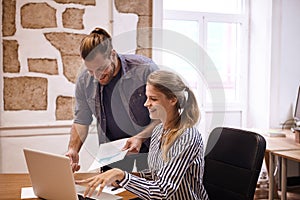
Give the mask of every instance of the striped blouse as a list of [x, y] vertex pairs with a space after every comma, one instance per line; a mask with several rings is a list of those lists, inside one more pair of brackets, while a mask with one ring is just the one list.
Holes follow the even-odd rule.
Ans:
[[159, 124], [153, 131], [148, 158], [149, 169], [140, 172], [140, 178], [129, 173], [125, 172], [125, 178], [120, 182], [120, 186], [144, 199], [171, 199], [180, 200], [182, 199], [187, 200], [191, 199], [204, 200], [209, 199], [203, 185], [204, 159], [204, 149], [201, 135], [196, 128], [190, 128], [184, 131], [184, 132], [174, 143], [168, 152], [168, 156], [169, 160], [166, 162], [163, 161], [162, 152], [160, 147], [163, 128], [162, 124]]

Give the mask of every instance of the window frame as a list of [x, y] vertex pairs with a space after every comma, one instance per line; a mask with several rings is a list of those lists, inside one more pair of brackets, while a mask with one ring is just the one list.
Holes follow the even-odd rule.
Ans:
[[[205, 113], [220, 112], [224, 112], [225, 114], [229, 114], [233, 112], [240, 113], [240, 122], [239, 126], [245, 126], [247, 122], [247, 109], [248, 97], [247, 99], [248, 91], [248, 77], [249, 45], [249, 0], [244, 0], [244, 13], [240, 14], [217, 13], [199, 12], [192, 11], [164, 10], [163, 7], [163, 3], [158, 0], [154, 0], [154, 14], [153, 12], [154, 19], [153, 23], [154, 27], [163, 28], [163, 19], [172, 20], [190, 20], [197, 21], [199, 25], [199, 29], [201, 30], [201, 26], [203, 31], [199, 31], [199, 43], [206, 51], [207, 43], [206, 45], [207, 37], [207, 24], [211, 22], [232, 23], [237, 23], [241, 24], [241, 39], [240, 43], [242, 51], [240, 53], [240, 63], [235, 76], [236, 76], [237, 85], [239, 94], [238, 95], [238, 100], [234, 102], [226, 102], [225, 106], [225, 110], [221, 106], [217, 108], [210, 103], [206, 101], [206, 92], [201, 93], [200, 107]], [[162, 60], [162, 56], [153, 51], [153, 56], [154, 60]], [[199, 88], [202, 90], [203, 88]]]

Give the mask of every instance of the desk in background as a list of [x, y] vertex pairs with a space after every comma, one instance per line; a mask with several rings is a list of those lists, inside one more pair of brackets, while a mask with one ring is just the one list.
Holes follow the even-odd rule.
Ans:
[[287, 189], [286, 190], [287, 184], [287, 159], [292, 160], [298, 162], [300, 162], [300, 150], [290, 150], [286, 151], [277, 151], [273, 152], [273, 155], [278, 156], [282, 158], [281, 161], [281, 190], [282, 194], [281, 195], [281, 200], [285, 200], [287, 199], [286, 195]]
[[270, 137], [265, 134], [262, 134], [263, 136], [266, 140], [266, 152], [275, 151], [282, 151], [289, 150], [300, 149], [300, 144], [295, 142], [295, 134], [291, 131], [287, 129], [286, 129], [281, 132], [285, 133], [286, 137]]
[[[7, 200], [12, 199], [16, 200], [21, 199], [21, 188], [24, 187], [31, 187], [31, 184], [29, 174], [0, 174], [0, 197], [1, 199], [5, 199]], [[135, 195], [127, 191], [126, 191], [119, 194], [117, 195], [123, 197], [124, 200], [129, 200], [136, 197]], [[39, 198], [34, 198], [34, 200], [38, 199]], [[78, 173], [79, 175], [80, 177], [80, 173]]]
[[[274, 162], [275, 152], [278, 157], [278, 153], [296, 150], [300, 150], [300, 144], [295, 141], [295, 134], [293, 133], [289, 130], [283, 130], [284, 134], [285, 133], [286, 137], [269, 137], [264, 134], [262, 134], [266, 140], [266, 146], [265, 161], [268, 169], [269, 177], [269, 200], [273, 200], [274, 194], [274, 190], [277, 195], [277, 190], [275, 191], [274, 178], [274, 174], [273, 176], [274, 170]], [[282, 192], [283, 199], [286, 195], [286, 190]], [[285, 181], [285, 185], [286, 187], [286, 183]], [[286, 180], [286, 175], [285, 178]]]

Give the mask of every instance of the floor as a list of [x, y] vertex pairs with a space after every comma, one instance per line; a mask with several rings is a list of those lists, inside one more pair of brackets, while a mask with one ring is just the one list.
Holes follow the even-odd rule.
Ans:
[[[254, 198], [254, 200], [263, 200], [261, 199], [267, 200], [268, 198], [268, 183], [266, 180], [265, 182], [259, 183], [257, 186]], [[296, 186], [298, 187], [288, 187], [287, 190], [287, 200], [300, 200], [300, 186]], [[278, 197], [273, 199], [280, 199], [281, 192], [279, 190], [278, 195]]]

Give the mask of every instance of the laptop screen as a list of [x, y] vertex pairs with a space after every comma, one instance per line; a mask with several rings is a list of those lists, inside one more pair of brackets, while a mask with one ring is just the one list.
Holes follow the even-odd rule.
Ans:
[[294, 118], [297, 122], [298, 121], [300, 120], [300, 85], [299, 87], [297, 97], [297, 98], [295, 109]]
[[[58, 199], [77, 200], [81, 198], [80, 195], [84, 193], [85, 187], [78, 185], [75, 186], [74, 175], [71, 168], [69, 158], [65, 156], [37, 150], [32, 149], [24, 148], [24, 152], [25, 158], [33, 189], [36, 196], [46, 199]], [[121, 197], [116, 195], [105, 192], [101, 192], [100, 196], [93, 195], [93, 199], [112, 200], [121, 199]]]

